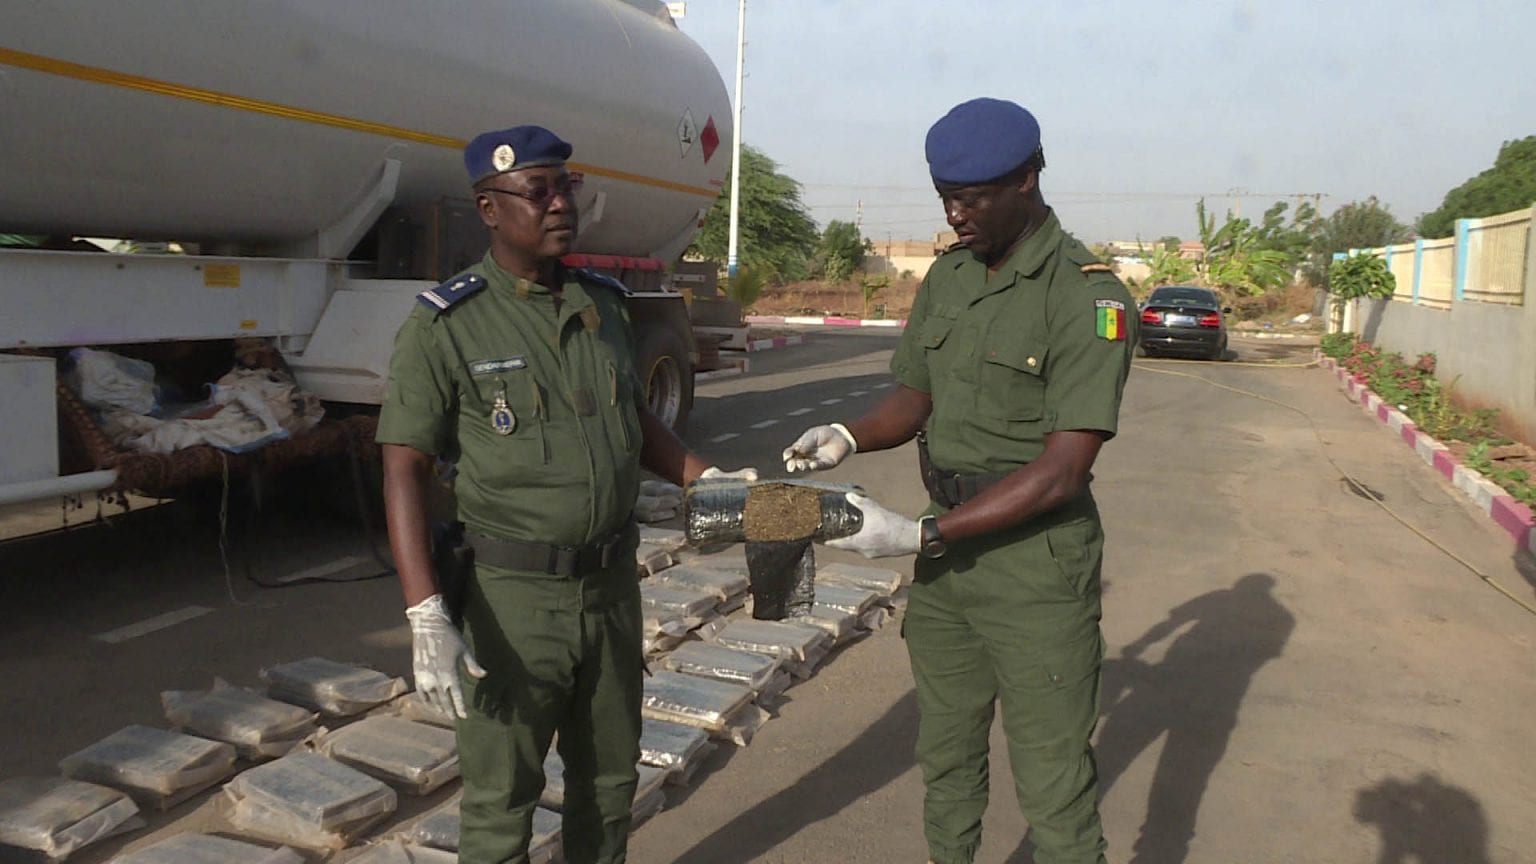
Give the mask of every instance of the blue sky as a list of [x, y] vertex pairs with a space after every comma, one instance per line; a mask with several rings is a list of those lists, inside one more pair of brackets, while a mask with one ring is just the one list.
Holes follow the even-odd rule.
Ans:
[[[748, 0], [744, 140], [764, 151], [805, 186], [804, 199], [817, 221], [852, 220], [861, 198], [866, 237], [927, 238], [945, 226], [927, 177], [921, 145], [927, 128], [953, 104], [978, 95], [1012, 99], [1030, 108], [1041, 122], [1048, 165], [1041, 184], [1068, 229], [1085, 241], [1196, 235], [1194, 201], [1203, 192], [1218, 213], [1239, 205], [1243, 215], [1258, 215], [1280, 195], [1322, 193], [1323, 211], [1375, 194], [1405, 223], [1436, 207], [1449, 189], [1492, 164], [1501, 141], [1536, 134], [1536, 3], [1488, 0], [1463, 3], [1407, 2], [1060, 2], [905, 0]], [[732, 90], [738, 5], [732, 0], [690, 0], [679, 26], [709, 52]]]

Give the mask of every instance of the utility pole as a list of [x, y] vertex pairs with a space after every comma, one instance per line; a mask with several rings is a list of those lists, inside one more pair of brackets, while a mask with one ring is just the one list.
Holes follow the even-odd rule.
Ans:
[[744, 71], [745, 23], [746, 0], [739, 0], [737, 60], [735, 74], [735, 99], [733, 123], [734, 136], [730, 192], [731, 196], [728, 241], [727, 279], [728, 283], [736, 278], [738, 267], [740, 187], [742, 140], [742, 100]]
[[862, 198], [857, 199], [855, 224], [856, 232], [862, 237], [861, 229], [862, 225], [862, 215], [863, 207]]

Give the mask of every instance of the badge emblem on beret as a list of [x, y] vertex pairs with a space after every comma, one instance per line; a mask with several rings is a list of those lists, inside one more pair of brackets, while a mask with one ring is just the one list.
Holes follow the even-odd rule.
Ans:
[[495, 148], [492, 155], [492, 165], [499, 172], [505, 172], [511, 170], [516, 163], [516, 153], [511, 145], [503, 143]]

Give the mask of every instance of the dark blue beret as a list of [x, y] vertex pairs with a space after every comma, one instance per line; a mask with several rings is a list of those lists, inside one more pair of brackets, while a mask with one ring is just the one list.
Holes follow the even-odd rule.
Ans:
[[1040, 128], [1034, 116], [1020, 105], [1009, 101], [987, 98], [978, 98], [957, 105], [931, 127], [926, 137], [925, 150], [933, 182], [954, 185], [970, 185], [988, 182], [1008, 173], [1026, 162], [1040, 148]]
[[494, 175], [537, 166], [563, 164], [573, 152], [572, 146], [547, 129], [539, 126], [524, 125], [502, 130], [482, 133], [474, 138], [464, 149], [464, 163], [472, 184]]

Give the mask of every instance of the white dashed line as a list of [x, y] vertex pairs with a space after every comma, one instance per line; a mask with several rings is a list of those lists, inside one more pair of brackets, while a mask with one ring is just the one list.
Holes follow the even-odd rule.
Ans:
[[788, 412], [787, 417], [798, 417], [810, 413], [814, 410], [810, 408], [801, 408]]
[[840, 398], [829, 398], [831, 399], [822, 400], [820, 404], [829, 406], [837, 404], [844, 400]]
[[780, 421], [776, 419], [769, 419], [751, 425], [750, 428], [755, 429], [764, 429], [778, 424]]
[[856, 391], [851, 391], [847, 394], [849, 398], [854, 398], [861, 397], [867, 395], [868, 391], [860, 390], [854, 390]]
[[721, 443], [739, 437], [739, 433], [724, 433], [711, 439], [710, 438], [710, 443]]
[[348, 556], [326, 563], [280, 577], [275, 581], [283, 583], [289, 583], [315, 579], [322, 579], [338, 574], [350, 568], [370, 563], [370, 559], [360, 556]]
[[892, 385], [890, 382], [873, 385], [875, 389], [889, 389]]
[[94, 635], [94, 639], [111, 644], [121, 643], [136, 638], [191, 620], [211, 612], [209, 608], [198, 606], [188, 606], [181, 609], [169, 612], [112, 630]]

